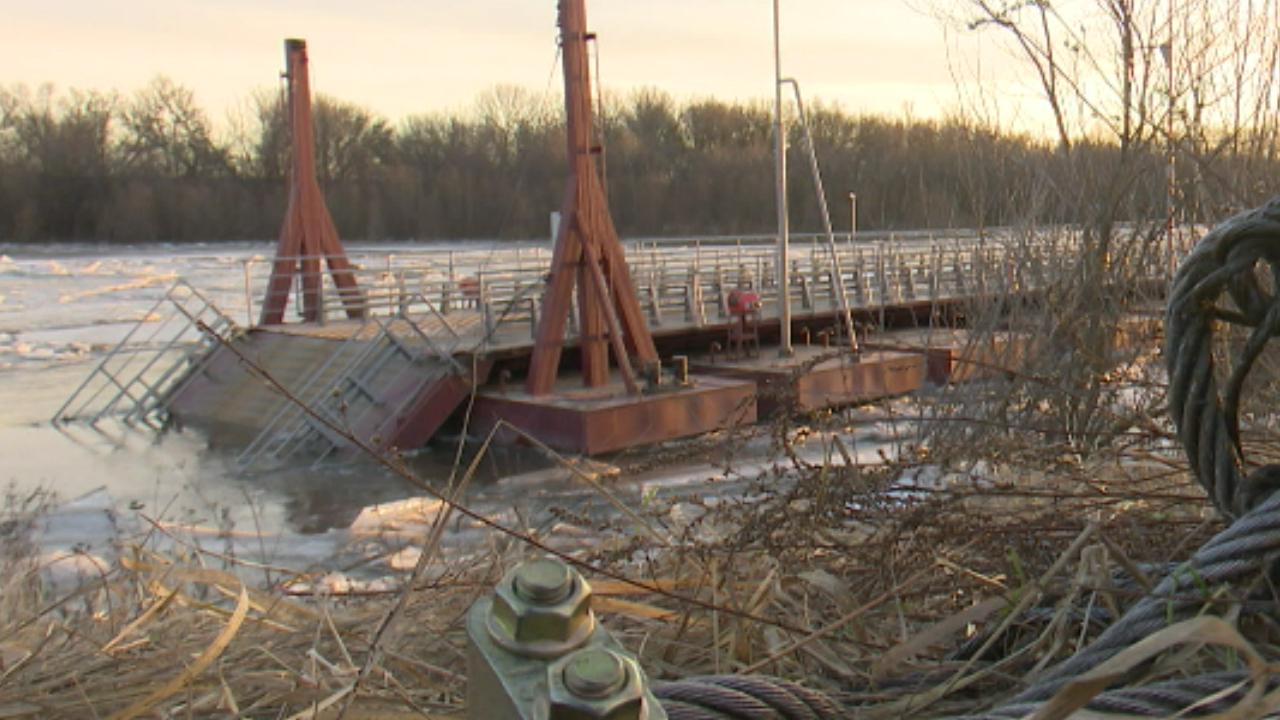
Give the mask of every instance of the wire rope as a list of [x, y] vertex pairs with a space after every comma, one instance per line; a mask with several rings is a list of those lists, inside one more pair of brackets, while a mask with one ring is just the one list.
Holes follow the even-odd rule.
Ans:
[[[1012, 699], [988, 712], [964, 717], [996, 720], [1028, 716], [1075, 678], [1152, 634], [1202, 612], [1210, 593], [1226, 584], [1246, 584], [1274, 568], [1280, 545], [1280, 465], [1250, 466], [1241, 441], [1238, 416], [1245, 383], [1270, 339], [1280, 334], [1280, 197], [1255, 209], [1232, 216], [1208, 232], [1179, 266], [1170, 289], [1165, 316], [1165, 362], [1169, 378], [1169, 411], [1193, 472], [1217, 509], [1234, 522], [1165, 576], [1156, 587], [1090, 644], [1055, 667]], [[782, 720], [855, 718], [859, 712], [826, 694], [775, 678], [743, 676], [729, 680], [719, 677], [689, 679], [658, 686], [656, 692], [673, 720]], [[1110, 690], [1094, 697], [1086, 706], [1090, 711], [1152, 717], [1223, 712], [1244, 695], [1249, 677], [1246, 672], [1215, 672], [1171, 681]], [[1219, 369], [1214, 344], [1229, 324], [1249, 329], [1232, 367]], [[1280, 674], [1267, 677], [1270, 689], [1280, 683]]]

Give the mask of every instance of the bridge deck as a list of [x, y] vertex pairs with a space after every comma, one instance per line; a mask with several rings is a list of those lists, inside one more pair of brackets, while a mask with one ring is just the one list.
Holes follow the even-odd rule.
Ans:
[[[565, 449], [590, 453], [616, 449], [625, 437], [640, 444], [719, 427], [750, 397], [750, 409], [738, 413], [739, 420], [784, 409], [805, 409], [906, 392], [947, 370], [973, 374], [975, 367], [1005, 365], [1010, 353], [1022, 351], [1018, 334], [997, 334], [980, 344], [950, 330], [926, 337], [870, 338], [881, 346], [855, 358], [844, 356], [809, 361], [819, 346], [841, 335], [844, 304], [863, 326], [887, 328], [896, 320], [928, 323], [939, 310], [1041, 292], [1071, 274], [1070, 237], [1033, 242], [973, 238], [817, 248], [792, 255], [790, 306], [798, 357], [782, 363], [757, 358], [727, 363], [723, 356], [730, 349], [728, 296], [736, 290], [754, 291], [762, 302], [753, 336], [778, 337], [780, 306], [773, 246], [693, 247], [632, 247], [628, 261], [643, 311], [664, 359], [675, 353], [697, 356], [718, 346], [721, 359], [694, 358], [695, 370], [709, 377], [682, 388], [651, 389], [638, 398], [587, 399], [579, 390], [540, 399], [520, 397], [520, 378], [501, 373], [499, 387], [483, 392], [478, 429], [516, 418], [526, 429], [560, 428], [545, 438]], [[302, 404], [346, 423], [356, 397], [379, 414], [377, 422], [349, 423], [351, 427], [409, 427], [405, 437], [418, 437], [441, 422], [452, 408], [435, 407], [446, 398], [454, 404], [466, 395], [458, 388], [485, 382], [484, 374], [471, 378], [465, 356], [480, 357], [487, 374], [490, 360], [519, 362], [531, 351], [546, 277], [542, 257], [508, 262], [492, 255], [482, 260], [451, 257], [446, 269], [430, 257], [361, 266], [364, 321], [341, 320], [347, 309], [333, 291], [318, 324], [285, 324], [254, 328], [240, 341], [292, 397], [262, 391], [260, 379], [246, 377], [214, 391], [198, 378], [184, 389], [188, 416], [215, 394], [241, 400], [204, 413], [227, 425], [241, 424], [257, 435], [250, 448], [292, 447], [286, 441], [299, 436], [330, 450], [342, 441], [315, 423], [294, 418], [288, 404]], [[392, 386], [424, 400], [388, 398], [370, 390], [387, 366], [412, 379], [419, 364], [425, 381], [402, 380]], [[225, 357], [204, 363], [204, 378], [230, 375], [236, 359]], [[461, 378], [463, 384], [440, 392], [445, 377]], [[572, 319], [563, 343], [577, 345]], [[388, 443], [385, 432], [361, 440]]]

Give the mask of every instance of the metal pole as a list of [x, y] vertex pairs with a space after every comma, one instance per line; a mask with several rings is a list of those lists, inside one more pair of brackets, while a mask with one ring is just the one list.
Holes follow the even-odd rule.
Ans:
[[857, 229], [857, 197], [855, 192], [851, 191], [848, 194], [850, 205], [850, 211], [851, 225], [850, 238], [852, 242], [855, 238]]
[[878, 279], [879, 319], [879, 328], [882, 333], [886, 330], [887, 279], [886, 274], [887, 265], [885, 256], [886, 254], [884, 241], [877, 242], [876, 253], [876, 270]]
[[778, 222], [778, 272], [780, 332], [780, 355], [786, 358], [794, 354], [791, 342], [791, 311], [789, 301], [790, 280], [789, 275], [789, 225], [786, 192], [786, 140], [782, 109], [782, 82], [780, 40], [779, 0], [773, 0], [773, 18], [775, 61], [775, 112], [776, 198]]
[[783, 82], [789, 83], [794, 90], [800, 124], [804, 134], [804, 139], [821, 213], [822, 222], [832, 261], [833, 285], [839, 297], [839, 307], [843, 316], [850, 348], [856, 351], [858, 347], [855, 331], [843, 278], [843, 272], [835, 241], [833, 228], [812, 136], [807, 120], [799, 84], [795, 79], [788, 79]]
[[253, 307], [251, 289], [251, 278], [250, 266], [253, 262], [252, 258], [244, 261], [244, 287], [246, 307], [246, 327], [253, 327]]

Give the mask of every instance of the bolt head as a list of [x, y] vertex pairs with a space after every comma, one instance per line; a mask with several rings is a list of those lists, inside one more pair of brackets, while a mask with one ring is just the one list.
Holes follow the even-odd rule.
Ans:
[[574, 653], [563, 669], [563, 680], [567, 689], [576, 696], [588, 699], [598, 699], [610, 696], [624, 684], [628, 677], [625, 663], [618, 655], [604, 648], [590, 648]]
[[557, 657], [584, 644], [594, 629], [595, 623], [590, 606], [590, 586], [577, 572], [559, 560], [541, 559], [522, 563], [511, 570], [496, 587], [488, 624], [490, 635], [496, 644], [513, 653], [533, 657]]
[[513, 573], [513, 588], [518, 596], [531, 603], [546, 604], [553, 604], [560, 601], [573, 590], [574, 573], [566, 564], [552, 559], [538, 559], [522, 563], [516, 567]]
[[646, 720], [649, 716], [645, 698], [643, 676], [635, 660], [611, 649], [600, 647], [590, 647], [572, 653], [554, 662], [548, 669], [548, 680], [550, 707], [548, 720]]

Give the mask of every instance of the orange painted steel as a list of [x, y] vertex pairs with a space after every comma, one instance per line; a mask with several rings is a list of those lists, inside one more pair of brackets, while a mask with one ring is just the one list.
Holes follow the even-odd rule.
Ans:
[[364, 318], [365, 311], [362, 294], [326, 206], [316, 178], [308, 57], [305, 40], [289, 39], [285, 41], [288, 88], [288, 107], [291, 135], [292, 166], [289, 204], [277, 248], [260, 318], [260, 325], [283, 324], [294, 277], [300, 277], [303, 304], [302, 317], [304, 322], [319, 322], [323, 311], [323, 281], [321, 263], [326, 262], [349, 319]]
[[559, 11], [565, 85], [570, 173], [562, 203], [561, 218], [526, 384], [529, 395], [549, 395], [555, 383], [574, 291], [578, 294], [580, 348], [583, 383], [592, 388], [608, 383], [610, 349], [629, 392], [638, 393], [632, 361], [647, 365], [657, 361], [657, 353], [638, 301], [597, 172], [591, 136], [592, 109], [584, 0], [561, 0]]

